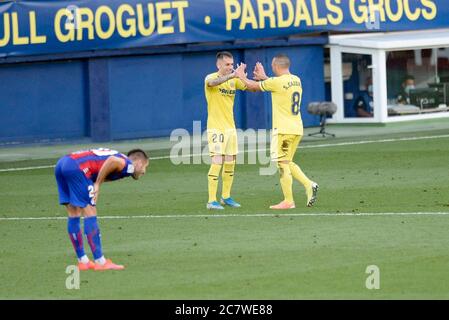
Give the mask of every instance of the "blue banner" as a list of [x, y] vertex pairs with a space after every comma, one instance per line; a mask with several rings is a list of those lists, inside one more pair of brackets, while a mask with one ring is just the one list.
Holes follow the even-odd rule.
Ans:
[[229, 41], [243, 39], [256, 39], [326, 31], [362, 32], [434, 29], [449, 27], [449, 6], [447, 0], [172, 0], [137, 1], [133, 0], [100, 0], [92, 1], [82, 0], [78, 1], [8, 1], [0, 3], [0, 57], [125, 48], [153, 46], [157, 45]]

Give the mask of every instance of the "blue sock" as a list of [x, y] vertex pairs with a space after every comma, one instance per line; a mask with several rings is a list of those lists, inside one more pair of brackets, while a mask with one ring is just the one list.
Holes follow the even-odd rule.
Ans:
[[87, 237], [89, 245], [93, 254], [95, 260], [100, 258], [103, 256], [101, 244], [101, 238], [96, 216], [94, 216], [90, 217], [84, 218], [84, 231]]
[[80, 217], [69, 217], [68, 220], [67, 227], [68, 233], [74, 248], [76, 252], [76, 254], [79, 259], [85, 255], [85, 253], [83, 245], [83, 239], [80, 226]]

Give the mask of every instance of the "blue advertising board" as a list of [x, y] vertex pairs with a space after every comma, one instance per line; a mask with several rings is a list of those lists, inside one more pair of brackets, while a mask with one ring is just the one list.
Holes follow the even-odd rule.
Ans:
[[390, 31], [443, 28], [449, 27], [449, 7], [446, 0], [159, 0], [98, 0], [94, 1], [81, 0], [77, 1], [5, 1], [0, 4], [0, 57], [36, 55], [41, 54], [143, 47], [160, 45], [230, 41], [245, 39], [258, 39], [315, 32], [337, 31], [354, 32]]

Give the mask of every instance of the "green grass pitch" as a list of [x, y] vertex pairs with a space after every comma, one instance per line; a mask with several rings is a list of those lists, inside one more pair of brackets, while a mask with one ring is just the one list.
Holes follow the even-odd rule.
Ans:
[[[65, 217], [65, 210], [57, 204], [57, 191], [52, 168], [26, 171], [0, 172], [0, 299], [137, 299], [449, 299], [448, 277], [449, 263], [449, 137], [307, 148], [314, 145], [338, 143], [341, 139], [302, 143], [295, 160], [309, 176], [321, 184], [315, 208], [306, 208], [304, 189], [294, 181], [294, 192], [297, 208], [286, 212], [272, 212], [267, 207], [282, 200], [277, 176], [259, 176], [259, 165], [237, 165], [232, 196], [243, 205], [238, 209], [226, 208], [219, 216], [205, 209], [207, 197], [207, 165], [174, 165], [167, 159], [151, 161], [148, 174], [141, 181], [125, 180], [103, 185], [98, 207], [99, 216], [118, 216], [122, 218], [100, 220], [105, 255], [127, 266], [125, 271], [101, 272], [82, 272], [80, 290], [69, 290], [65, 287], [67, 266], [75, 263], [75, 256], [66, 232], [66, 220], [4, 220], [13, 217]], [[368, 265], [377, 265], [380, 270], [380, 289], [368, 290], [365, 285]], [[418, 134], [395, 134], [393, 138], [443, 134], [435, 131]], [[37, 165], [54, 163], [56, 159], [22, 162], [20, 165]], [[17, 163], [2, 162], [0, 168], [16, 167]], [[143, 215], [158, 216], [143, 218], [123, 218]], [[359, 213], [380, 213], [380, 215], [356, 215]], [[91, 254], [85, 240], [86, 253]], [[428, 213], [407, 215], [399, 213]]]

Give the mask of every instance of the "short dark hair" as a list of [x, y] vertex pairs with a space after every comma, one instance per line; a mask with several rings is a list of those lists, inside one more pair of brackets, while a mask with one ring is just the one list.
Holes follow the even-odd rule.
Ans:
[[148, 160], [148, 157], [146, 153], [141, 149], [133, 149], [129, 151], [127, 155], [128, 157], [133, 156], [137, 156], [135, 157], [141, 158], [145, 160]]
[[415, 78], [413, 75], [408, 74], [403, 78], [403, 82], [406, 82], [408, 80], [413, 80], [414, 82]]
[[217, 60], [222, 59], [225, 57], [232, 58], [233, 60], [233, 56], [232, 53], [231, 53], [227, 51], [221, 51], [216, 54], [216, 58]]

